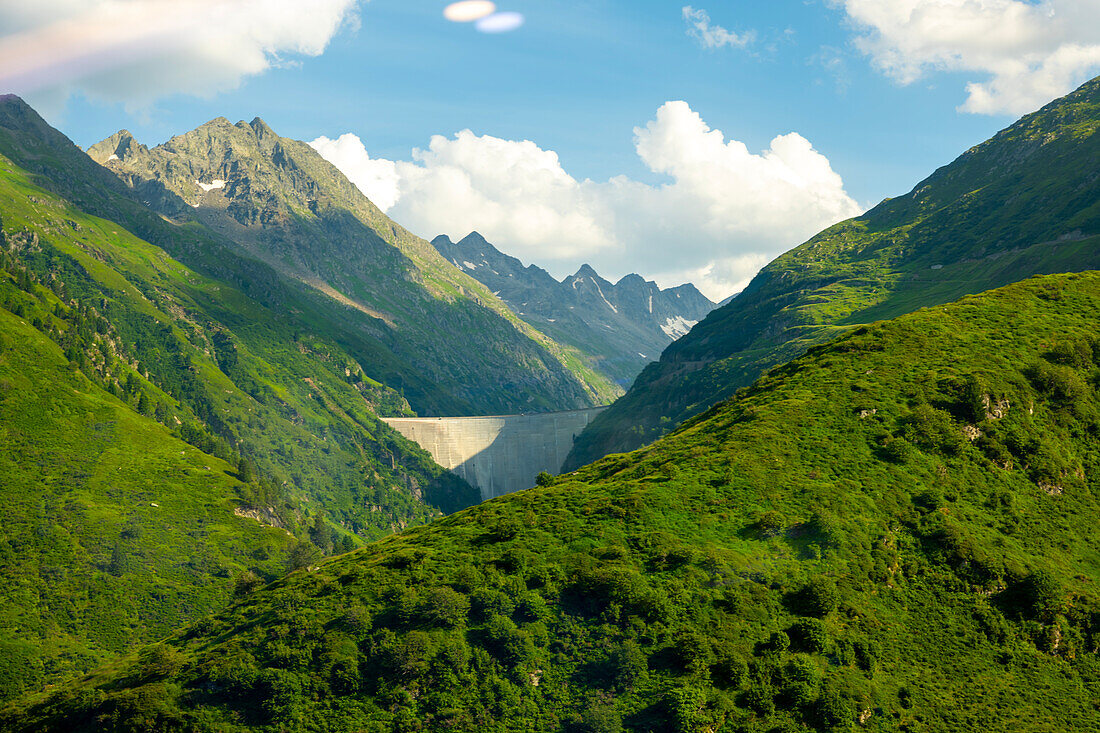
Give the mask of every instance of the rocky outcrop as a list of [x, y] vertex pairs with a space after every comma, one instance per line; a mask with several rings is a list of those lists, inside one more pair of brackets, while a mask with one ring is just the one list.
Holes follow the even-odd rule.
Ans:
[[521, 318], [558, 341], [575, 347], [588, 356], [597, 369], [625, 386], [673, 340], [684, 334], [716, 306], [691, 284], [664, 289], [634, 273], [613, 283], [603, 278], [589, 265], [585, 264], [575, 273], [559, 282], [546, 271], [534, 265], [524, 266], [521, 261], [500, 251], [475, 231], [456, 243], [441, 234], [431, 243], [450, 262], [481, 282], [509, 305]]

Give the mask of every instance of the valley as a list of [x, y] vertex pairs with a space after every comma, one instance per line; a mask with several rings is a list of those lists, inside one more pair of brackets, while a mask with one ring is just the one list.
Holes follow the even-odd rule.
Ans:
[[[677, 36], [740, 103], [708, 118], [734, 120], [746, 140], [764, 139], [754, 115], [815, 132], [782, 132], [760, 154], [673, 98], [632, 131], [635, 157], [623, 173], [601, 176], [619, 152], [591, 141], [568, 154], [462, 125], [488, 108], [499, 130], [520, 130], [533, 108], [562, 140], [649, 103], [674, 67], [647, 76], [643, 101], [621, 67], [587, 59], [585, 72], [601, 83], [567, 105], [538, 77], [478, 61], [554, 58], [553, 73], [573, 83], [567, 47], [538, 48], [521, 12], [469, 1], [449, 4], [411, 35], [361, 32], [397, 62], [355, 73], [371, 81], [356, 94], [337, 96], [338, 71], [358, 46], [356, 4], [225, 5], [191, 14], [218, 23], [183, 27], [182, 15], [150, 36], [132, 4], [87, 9], [87, 18], [64, 11], [36, 80], [70, 68], [82, 116], [59, 117], [81, 146], [54, 127], [19, 95], [0, 95], [0, 733], [954, 733], [1100, 730], [1100, 76], [1053, 101], [1040, 84], [1012, 103], [1032, 111], [860, 215], [852, 174], [929, 160], [944, 131], [913, 128], [935, 84], [906, 85], [962, 62], [963, 53], [888, 69], [896, 53], [871, 60], [898, 85], [893, 119], [841, 104], [854, 53], [874, 56], [889, 34], [845, 38], [849, 51], [775, 64], [802, 38], [789, 27], [782, 44], [753, 29], [730, 31], [700, 8], [681, 8]], [[151, 95], [163, 107], [119, 106], [107, 50], [142, 57], [158, 45], [150, 75], [212, 26], [234, 41], [198, 71], [250, 65], [179, 115], [180, 98]], [[785, 97], [783, 114], [741, 95], [786, 73], [828, 73]], [[628, 22], [571, 29], [571, 36], [604, 37], [617, 58], [643, 23], [645, 2]], [[0, 12], [0, 59], [37, 37]], [[431, 133], [425, 146], [402, 152], [411, 129], [436, 114], [454, 136]], [[340, 26], [327, 77], [309, 76], [298, 55], [320, 57]], [[496, 82], [509, 78], [540, 97], [504, 106]], [[77, 42], [104, 26], [130, 40], [89, 51]], [[644, 55], [660, 57], [677, 39], [648, 27]], [[426, 11], [373, 7], [391, 30]], [[1001, 87], [970, 86], [967, 105], [993, 104]], [[862, 131], [861, 146], [832, 157], [821, 151]], [[258, 77], [278, 66], [276, 95]], [[831, 4], [823, 12], [849, 16], [854, 4]]]

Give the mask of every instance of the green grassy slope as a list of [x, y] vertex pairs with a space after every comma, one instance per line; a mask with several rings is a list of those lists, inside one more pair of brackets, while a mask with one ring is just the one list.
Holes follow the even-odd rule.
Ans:
[[134, 378], [145, 386], [152, 413], [163, 406], [162, 422], [178, 430], [197, 423], [227, 459], [243, 454], [276, 490], [254, 498], [264, 509], [278, 502], [272, 493], [292, 500], [317, 502], [329, 520], [348, 531], [371, 537], [475, 503], [476, 492], [434, 464], [426, 453], [385, 426], [374, 414], [409, 409], [400, 396], [378, 384], [326, 334], [299, 328], [227, 283], [201, 276], [113, 222], [92, 217], [31, 183], [22, 169], [0, 157], [0, 208], [11, 270], [27, 269], [39, 284], [31, 288], [48, 311], [64, 298], [79, 308], [93, 308], [110, 326], [108, 354], [101, 354], [94, 337], [81, 340], [91, 371], [108, 387]]
[[566, 465], [578, 466], [608, 453], [636, 448], [753, 381], [759, 374], [856, 325], [891, 317], [1043, 273], [1070, 272], [1100, 267], [1100, 184], [1094, 162], [1100, 158], [1100, 82], [1099, 78], [1020, 121], [933, 174], [905, 196], [886, 201], [860, 217], [835, 225], [769, 264], [732, 303], [712, 313], [643, 372], [626, 395], [598, 417], [580, 437]]
[[[58, 345], [9, 310], [0, 309], [0, 578], [0, 699], [65, 679], [139, 643], [159, 638], [175, 627], [222, 606], [231, 593], [231, 577], [249, 568], [262, 575], [280, 572], [293, 539], [286, 532], [234, 514], [244, 487], [228, 464], [181, 441], [161, 425], [139, 414], [74, 369]], [[0, 287], [5, 301], [15, 297], [5, 272]]]
[[233, 576], [250, 567], [259, 577], [277, 577], [293, 557], [308, 563], [311, 554], [332, 553], [477, 502], [477, 491], [432, 462], [428, 454], [377, 420], [377, 412], [409, 412], [402, 396], [369, 378], [360, 365], [325, 335], [295, 326], [224, 281], [201, 276], [114, 222], [93, 216], [32, 183], [26, 171], [0, 155], [0, 314], [5, 320], [0, 421], [0, 534], [3, 538], [3, 600], [0, 613], [0, 699], [57, 682], [218, 607], [228, 596]]
[[0, 726], [11, 731], [67, 730], [600, 731], [1003, 730], [1056, 731], [1093, 729], [1100, 713], [1100, 566], [1096, 530], [1100, 507], [1100, 273], [1043, 277], [859, 329], [776, 370], [646, 449], [605, 459], [543, 487], [503, 497], [280, 580], [208, 620], [52, 696], [25, 699], [3, 711]]

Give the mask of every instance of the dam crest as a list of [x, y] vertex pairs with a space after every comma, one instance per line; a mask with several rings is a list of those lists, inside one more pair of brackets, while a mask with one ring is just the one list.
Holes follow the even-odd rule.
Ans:
[[429, 452], [437, 463], [457, 474], [479, 490], [483, 501], [498, 496], [534, 486], [536, 477], [541, 471], [557, 474], [573, 445], [574, 439], [606, 406], [579, 410], [500, 416], [381, 418], [387, 424]]

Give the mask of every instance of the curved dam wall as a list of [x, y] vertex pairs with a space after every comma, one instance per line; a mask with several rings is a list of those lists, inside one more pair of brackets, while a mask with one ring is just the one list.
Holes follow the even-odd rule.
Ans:
[[539, 472], [558, 473], [573, 444], [574, 439], [594, 417], [607, 408], [599, 407], [581, 410], [519, 415], [472, 417], [453, 417], [381, 418], [384, 422], [428, 451], [436, 462], [457, 474], [479, 489], [483, 500], [532, 487]]

